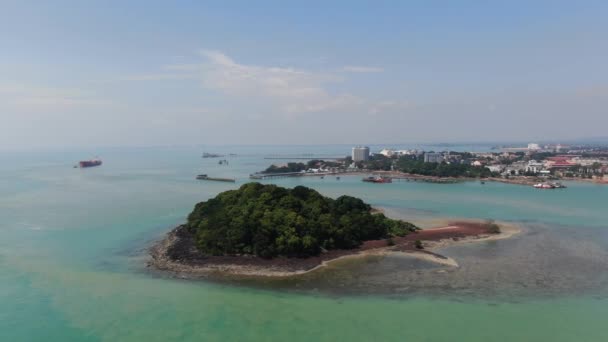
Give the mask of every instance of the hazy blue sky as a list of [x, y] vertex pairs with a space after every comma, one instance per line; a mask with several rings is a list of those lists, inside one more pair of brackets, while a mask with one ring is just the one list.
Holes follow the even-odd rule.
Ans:
[[566, 139], [590, 136], [608, 136], [608, 1], [189, 1], [5, 1], [0, 1], [0, 148], [50, 146], [145, 145], [172, 144], [373, 143]]

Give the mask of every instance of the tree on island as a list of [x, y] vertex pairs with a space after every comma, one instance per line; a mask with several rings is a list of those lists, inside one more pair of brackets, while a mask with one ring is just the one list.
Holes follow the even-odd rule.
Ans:
[[339, 168], [344, 166], [343, 163], [335, 161], [326, 161], [317, 159], [313, 159], [305, 163], [297, 162], [290, 162], [285, 165], [279, 166], [273, 164], [263, 171], [262, 173], [270, 173], [268, 174], [277, 173], [300, 172], [310, 169], [314, 168], [318, 168], [322, 166], [328, 168]]
[[281, 166], [272, 165], [267, 168], [264, 172], [265, 173], [282, 173], [295, 172], [299, 172], [303, 171], [307, 169], [307, 165], [303, 163], [300, 163], [290, 162], [285, 165]]
[[[374, 154], [369, 160], [357, 162], [357, 167], [368, 170], [377, 171], [386, 171], [393, 170], [411, 174], [439, 177], [461, 177], [484, 178], [498, 175], [498, 173], [494, 173], [484, 166], [475, 166], [463, 163], [448, 163], [444, 161], [439, 163], [435, 162], [425, 162], [423, 156], [410, 155], [406, 155], [398, 157], [388, 157], [378, 154]], [[461, 153], [449, 152], [454, 155], [460, 155], [464, 158], [473, 155], [467, 152]]]
[[403, 157], [396, 160], [395, 168], [400, 171], [406, 173], [440, 177], [466, 177], [483, 178], [492, 176], [493, 174], [489, 169], [483, 166], [474, 166], [466, 164], [453, 163], [449, 164], [445, 162], [435, 163], [425, 162], [419, 158]]
[[403, 236], [419, 228], [411, 223], [390, 219], [381, 214], [372, 214], [370, 205], [357, 198], [349, 196], [342, 196], [334, 200], [323, 196], [315, 190], [302, 186], [289, 189], [273, 185], [263, 185], [259, 183], [248, 183], [236, 190], [226, 191], [205, 202], [198, 203], [188, 218], [187, 227], [196, 236], [197, 246], [203, 253], [214, 255], [233, 255], [248, 254], [268, 258], [277, 256], [302, 257], [317, 255], [323, 250], [357, 248], [363, 241], [396, 236]]
[[371, 170], [375, 170], [390, 171], [393, 165], [393, 159], [385, 156], [381, 154], [375, 154], [370, 156], [369, 160], [356, 162], [357, 167]]

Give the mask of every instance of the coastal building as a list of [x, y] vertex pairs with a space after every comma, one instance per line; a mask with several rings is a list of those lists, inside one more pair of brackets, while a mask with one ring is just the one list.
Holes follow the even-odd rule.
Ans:
[[306, 172], [311, 173], [317, 173], [328, 172], [329, 170], [330, 169], [322, 168], [311, 168], [307, 170], [306, 171]]
[[485, 159], [496, 159], [497, 157], [498, 156], [494, 153], [480, 152], [474, 152], [470, 154], [472, 154], [476, 157], [478, 158]]
[[527, 165], [523, 162], [515, 162], [505, 168], [505, 170], [503, 174], [514, 175], [519, 175], [525, 173], [525, 172]]
[[597, 158], [592, 158], [574, 157], [567, 161], [574, 164], [577, 164], [583, 166], [592, 166], [595, 164], [605, 164], [606, 162], [607, 161]]
[[352, 157], [353, 161], [357, 162], [360, 161], [365, 161], [369, 160], [370, 152], [370, 151], [369, 147], [365, 146], [357, 146], [352, 148]]
[[542, 170], [544, 169], [544, 163], [536, 161], [537, 160], [529, 160], [525, 171], [527, 172], [538, 173]]
[[496, 165], [488, 165], [487, 168], [492, 172], [502, 173], [505, 169], [505, 165], [501, 165], [500, 164]]
[[354, 163], [350, 164], [347, 168], [347, 171], [351, 171], [352, 172], [357, 171], [359, 170], [357, 166], [356, 167], [356, 163], [352, 162]]
[[386, 157], [392, 157], [397, 153], [394, 150], [390, 149], [382, 149], [380, 152], [380, 154], [385, 156]]
[[542, 148], [538, 145], [540, 144], [534, 143], [529, 143], [527, 149], [531, 151], [537, 151], [541, 149]]
[[452, 164], [452, 163], [456, 163], [457, 164], [462, 163], [462, 155], [458, 154], [450, 154], [448, 151], [448, 153], [445, 157], [444, 155], [444, 160]]
[[581, 165], [576, 160], [577, 156], [560, 155], [553, 157], [549, 157], [545, 159], [545, 167], [548, 169], [568, 169], [572, 167]]
[[424, 154], [424, 162], [427, 163], [440, 163], [444, 160], [443, 155], [444, 154], [440, 153], [429, 152]]
[[399, 150], [395, 151], [396, 154], [401, 156], [402, 155], [415, 155], [417, 156], [422, 154], [423, 152], [424, 151], [413, 149], [409, 150]]

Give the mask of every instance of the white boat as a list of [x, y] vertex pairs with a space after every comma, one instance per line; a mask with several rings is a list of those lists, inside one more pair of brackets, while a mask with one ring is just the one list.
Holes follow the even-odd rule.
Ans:
[[539, 183], [534, 185], [533, 184], [534, 188], [541, 189], [550, 189], [565, 188], [565, 186], [558, 182], [555, 182], [551, 183]]

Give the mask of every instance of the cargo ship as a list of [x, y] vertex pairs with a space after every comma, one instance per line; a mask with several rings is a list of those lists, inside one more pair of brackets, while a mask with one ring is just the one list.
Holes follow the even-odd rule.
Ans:
[[92, 159], [94, 160], [80, 161], [78, 165], [81, 168], [85, 168], [98, 166], [102, 165], [102, 161], [99, 159]]
[[196, 176], [196, 179], [201, 180], [217, 181], [228, 182], [234, 182], [237, 181], [233, 178], [224, 178], [214, 177], [210, 177], [206, 174], [201, 174]]
[[362, 180], [363, 182], [380, 183], [392, 183], [392, 179], [388, 177], [374, 176], [369, 176], [371, 177], [363, 178]]

